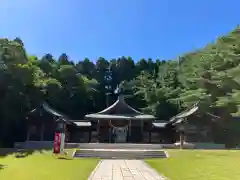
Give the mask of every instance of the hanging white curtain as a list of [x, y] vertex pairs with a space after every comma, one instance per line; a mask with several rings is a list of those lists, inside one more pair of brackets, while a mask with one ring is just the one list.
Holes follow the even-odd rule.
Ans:
[[115, 142], [126, 142], [127, 137], [128, 127], [114, 127], [113, 130], [114, 136], [115, 134]]

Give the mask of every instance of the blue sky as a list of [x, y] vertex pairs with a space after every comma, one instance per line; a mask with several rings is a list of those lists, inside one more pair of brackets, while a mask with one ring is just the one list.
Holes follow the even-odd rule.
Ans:
[[110, 59], [122, 56], [132, 56], [136, 61], [141, 58], [164, 59], [171, 59], [190, 51], [204, 46], [208, 43], [214, 41], [218, 36], [226, 34], [235, 28], [239, 23], [239, 13], [240, 1], [238, 0], [171, 0], [0, 0], [0, 20], [1, 24], [0, 33], [1, 37], [13, 38], [17, 36], [22, 39], [28, 52], [33, 55], [41, 56], [46, 53], [50, 53], [57, 57], [62, 53], [67, 53], [71, 60], [77, 61], [88, 57], [92, 60], [96, 60], [100, 56]]

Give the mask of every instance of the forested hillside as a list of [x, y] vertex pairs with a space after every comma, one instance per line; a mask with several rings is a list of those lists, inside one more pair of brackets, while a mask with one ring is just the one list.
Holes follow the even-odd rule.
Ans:
[[35, 108], [45, 100], [54, 108], [68, 115], [73, 119], [82, 119], [85, 114], [102, 110], [116, 99], [114, 92], [118, 85], [123, 92], [128, 95], [126, 101], [135, 108], [155, 115], [160, 119], [166, 120], [175, 115], [183, 109], [195, 103], [200, 100], [200, 108], [202, 112], [207, 112], [220, 117], [219, 122], [228, 122], [232, 115], [240, 115], [239, 103], [240, 99], [240, 28], [237, 28], [226, 36], [218, 38], [215, 43], [209, 45], [195, 52], [191, 52], [173, 60], [132, 59], [131, 57], [123, 57], [115, 59], [105, 59], [101, 56], [98, 60], [85, 58], [85, 60], [69, 59], [68, 55], [64, 53], [58, 58], [53, 57], [50, 53], [46, 53], [42, 58], [31, 56], [24, 47], [23, 41], [18, 38], [14, 40], [0, 39], [0, 140], [0, 144], [21, 139], [25, 132], [26, 128], [26, 122], [25, 117], [26, 113]]

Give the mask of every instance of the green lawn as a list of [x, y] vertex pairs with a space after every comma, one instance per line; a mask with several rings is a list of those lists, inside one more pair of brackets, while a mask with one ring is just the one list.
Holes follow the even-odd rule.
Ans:
[[170, 156], [169, 158], [163, 159], [151, 159], [145, 161], [160, 173], [171, 180], [240, 180], [240, 151], [234, 150], [175, 150], [167, 150]]
[[64, 159], [57, 159], [53, 157], [51, 152], [46, 152], [39, 153], [41, 152], [36, 152], [33, 154], [23, 158], [16, 158], [13, 154], [5, 157], [0, 157], [0, 179], [5, 180], [9, 179], [10, 180], [87, 180], [87, 179], [91, 172], [96, 166], [99, 160], [93, 159], [72, 159], [68, 160]]

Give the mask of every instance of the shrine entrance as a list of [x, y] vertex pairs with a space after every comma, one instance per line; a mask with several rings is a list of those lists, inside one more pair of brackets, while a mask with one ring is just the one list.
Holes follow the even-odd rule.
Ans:
[[111, 121], [110, 119], [109, 124], [110, 128], [111, 126], [112, 132], [113, 142], [116, 143], [123, 143], [127, 142], [128, 132], [130, 126], [130, 122], [132, 121], [128, 120], [117, 120]]
[[115, 144], [116, 143], [123, 143], [127, 142], [127, 140], [128, 128], [126, 127], [127, 128], [115, 127], [117, 128], [113, 128], [113, 133], [112, 131], [113, 135]]
[[92, 122], [97, 122], [96, 125], [97, 142], [104, 143], [133, 143], [148, 142], [148, 138], [145, 137], [149, 135], [149, 129], [152, 123], [152, 121], [156, 119], [154, 116], [142, 113], [134, 109], [127, 104], [124, 99], [124, 95], [119, 95], [117, 101], [109, 107], [97, 113], [85, 115], [85, 119]]

